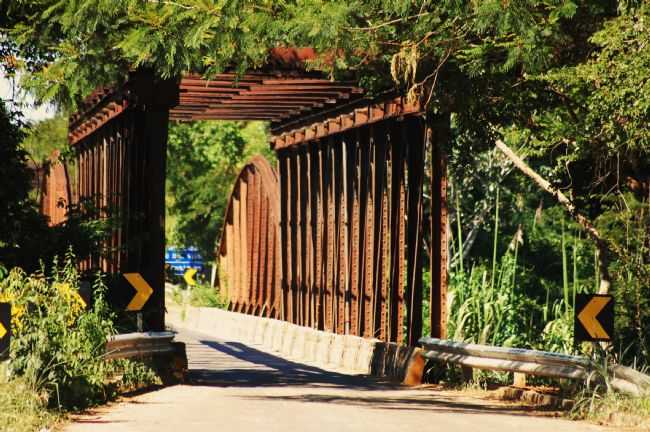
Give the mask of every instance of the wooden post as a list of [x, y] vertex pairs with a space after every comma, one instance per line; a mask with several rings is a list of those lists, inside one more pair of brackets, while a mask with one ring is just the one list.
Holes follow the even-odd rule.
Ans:
[[526, 374], [517, 372], [514, 372], [513, 384], [515, 388], [516, 387], [522, 388], [526, 387]]

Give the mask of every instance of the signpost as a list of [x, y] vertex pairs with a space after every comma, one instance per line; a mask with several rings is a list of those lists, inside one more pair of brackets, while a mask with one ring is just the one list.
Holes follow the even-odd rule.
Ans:
[[609, 342], [612, 340], [614, 331], [614, 299], [612, 295], [594, 294], [576, 294], [574, 325], [574, 340], [576, 344], [580, 342]]
[[11, 303], [0, 303], [0, 360], [6, 360], [9, 356], [10, 349], [11, 329]]

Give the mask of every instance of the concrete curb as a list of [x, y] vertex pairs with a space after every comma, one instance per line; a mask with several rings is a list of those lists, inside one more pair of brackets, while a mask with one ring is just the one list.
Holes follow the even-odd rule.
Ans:
[[166, 318], [167, 322], [173, 329], [186, 329], [259, 346], [264, 350], [277, 353], [294, 361], [309, 363], [341, 373], [371, 375], [405, 383], [411, 385], [420, 384], [425, 363], [419, 349], [351, 335], [340, 335], [300, 326], [279, 320], [249, 315], [212, 308], [187, 306], [183, 309], [175, 307], [168, 308]]

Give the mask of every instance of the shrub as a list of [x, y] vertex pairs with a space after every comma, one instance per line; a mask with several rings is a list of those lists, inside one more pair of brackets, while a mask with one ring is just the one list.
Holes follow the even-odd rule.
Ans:
[[93, 300], [90, 306], [78, 295], [79, 275], [75, 266], [75, 257], [70, 251], [61, 266], [56, 259], [47, 277], [44, 270], [28, 276], [21, 268], [14, 268], [0, 283], [0, 295], [12, 301], [12, 324], [13, 336], [11, 345], [10, 374], [12, 378], [19, 377], [43, 394], [48, 406], [63, 409], [81, 408], [108, 400], [123, 383], [133, 384], [133, 375], [146, 382], [153, 376], [140, 366], [127, 361], [107, 361], [103, 356], [107, 337], [115, 332], [113, 324], [113, 313], [105, 299], [106, 289], [102, 276], [98, 274], [93, 283]]
[[222, 309], [226, 309], [228, 305], [228, 299], [216, 288], [211, 287], [209, 284], [204, 283], [200, 283], [190, 288], [190, 305], [199, 307], [203, 306], [208, 307], [214, 307]]

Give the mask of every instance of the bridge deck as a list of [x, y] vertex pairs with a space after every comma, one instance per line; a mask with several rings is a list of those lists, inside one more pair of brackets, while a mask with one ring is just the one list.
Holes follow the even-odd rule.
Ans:
[[602, 429], [591, 425], [535, 415], [528, 407], [507, 405], [457, 392], [434, 389], [408, 389], [365, 378], [330, 372], [315, 367], [293, 362], [263, 351], [258, 347], [197, 333], [181, 332], [177, 338], [187, 343], [191, 379], [189, 384], [169, 387], [130, 398], [79, 417], [64, 430], [69, 432], [102, 431], [174, 432], [184, 431], [320, 431], [337, 432], [374, 430], [372, 432], [418, 430], [461, 431], [491, 431], [500, 432], [525, 430], [529, 432], [546, 431], [594, 431]]

